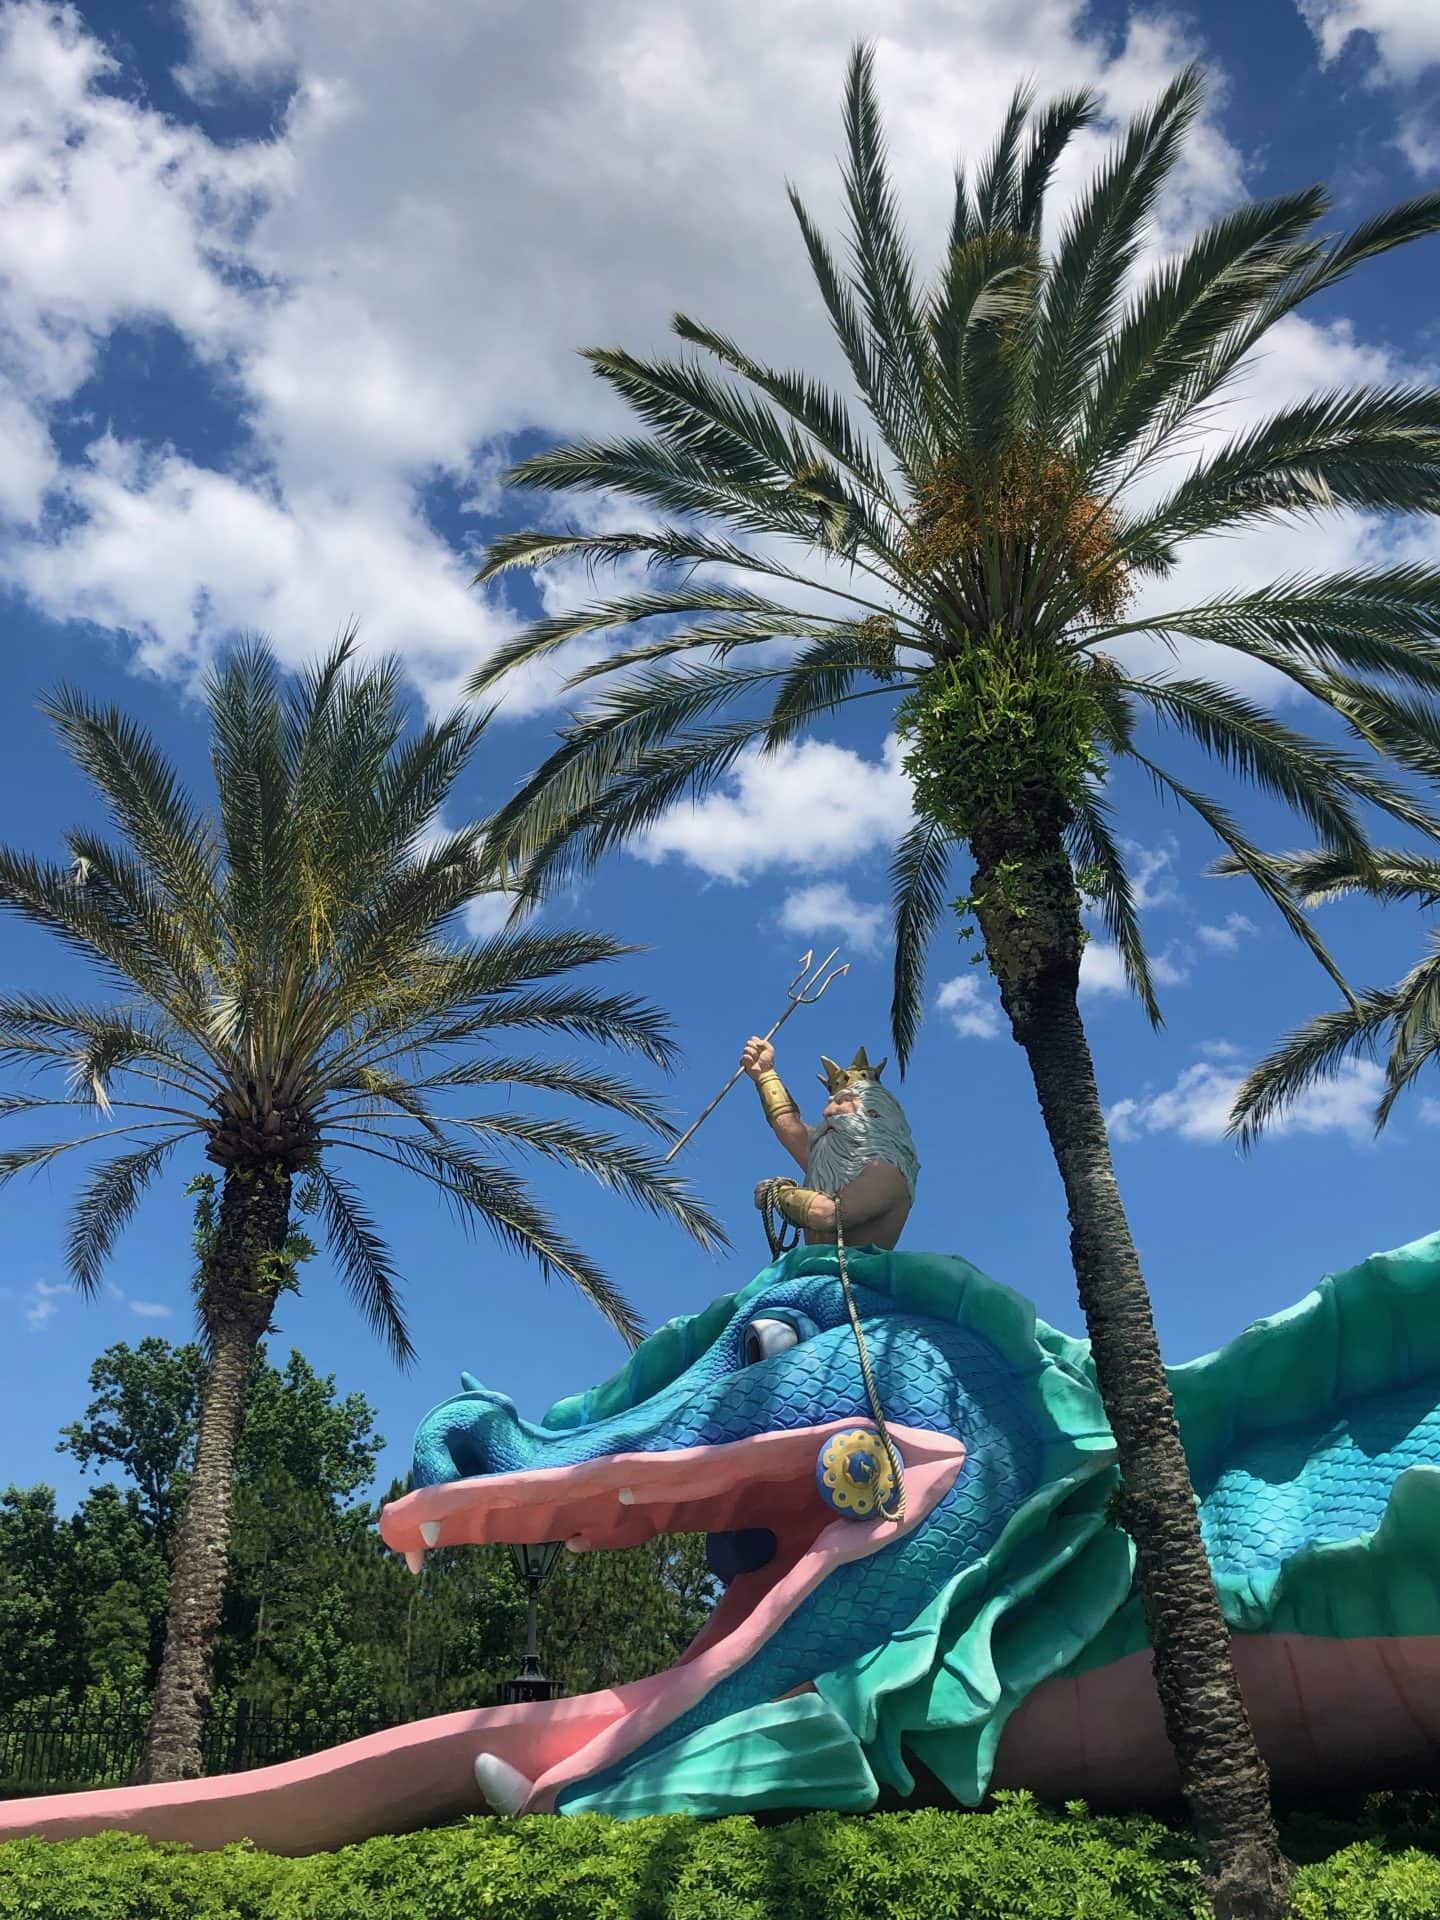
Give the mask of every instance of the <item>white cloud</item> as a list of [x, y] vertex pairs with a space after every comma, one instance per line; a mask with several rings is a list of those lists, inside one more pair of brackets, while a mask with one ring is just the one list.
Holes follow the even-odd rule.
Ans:
[[1135, 906], [1142, 911], [1174, 903], [1177, 898], [1176, 878], [1172, 866], [1178, 846], [1172, 838], [1151, 848], [1129, 840], [1124, 843]]
[[1214, 952], [1231, 953], [1237, 951], [1241, 938], [1255, 935], [1259, 930], [1245, 915], [1232, 911], [1221, 924], [1198, 924], [1193, 931], [1204, 945]]
[[37, 1280], [31, 1285], [22, 1301], [22, 1316], [31, 1330], [37, 1332], [43, 1331], [58, 1312], [60, 1301], [71, 1293], [72, 1289], [66, 1285]]
[[936, 998], [936, 1007], [944, 1015], [955, 1032], [963, 1037], [986, 1039], [999, 1036], [1001, 1029], [1000, 1012], [994, 1003], [983, 997], [980, 980], [973, 973], [954, 977], [941, 985]]
[[1440, 134], [1437, 130], [1434, 113], [1413, 113], [1401, 116], [1395, 138], [1395, 144], [1416, 174], [1427, 179], [1440, 171]]
[[1193, 956], [1188, 948], [1172, 943], [1159, 953], [1152, 956], [1150, 965], [1152, 978], [1155, 984], [1161, 986], [1177, 986], [1187, 984], [1190, 978], [1190, 969], [1187, 963]]
[[1079, 976], [1079, 991], [1082, 997], [1110, 993], [1124, 993], [1130, 991], [1118, 946], [1091, 937], [1082, 952]]
[[[239, 630], [268, 630], [286, 660], [316, 653], [352, 613], [369, 644], [402, 647], [429, 698], [445, 702], [512, 623], [503, 595], [472, 592], [466, 564], [427, 527], [423, 490], [443, 476], [488, 512], [508, 435], [608, 429], [622, 414], [575, 353], [597, 339], [652, 349], [681, 305], [783, 362], [838, 367], [782, 186], [793, 175], [827, 223], [836, 216], [840, 81], [848, 43], [875, 28], [866, 0], [840, 0], [820, 13], [748, 0], [693, 16], [650, 0], [556, 0], [546, 9], [460, 7], [438, 0], [356, 14], [327, 0], [184, 0], [191, 44], [176, 77], [198, 97], [234, 84], [291, 88], [267, 138], [219, 143], [149, 107], [74, 9], [16, 0], [0, 12], [0, 271], [8, 289], [0, 349], [0, 511], [26, 521], [58, 478], [57, 516], [10, 549], [5, 576], [55, 618], [89, 620], [133, 638], [147, 667], [183, 677], [218, 640]], [[1092, 79], [1112, 120], [1150, 100], [1190, 48], [1184, 30], [1162, 14], [1133, 22], [1119, 41], [1092, 25], [1081, 0], [976, 4], [957, 37], [950, 0], [898, 0], [876, 56], [900, 193], [927, 261], [943, 233], [955, 150], [983, 151], [1019, 72], [1048, 89]], [[165, 449], [162, 426], [138, 447], [105, 438], [60, 475], [49, 430], [124, 324], [169, 327], [229, 396], [250, 437], [222, 473]], [[1209, 118], [1192, 141], [1161, 223], [1177, 232], [1243, 190], [1239, 155]], [[1080, 137], [1062, 171], [1062, 194], [1086, 175], [1112, 131], [1110, 125]], [[727, 246], [717, 250], [695, 207], [709, 204], [723, 179]], [[536, 675], [519, 710], [555, 700], [555, 676]]]
[[770, 868], [793, 868], [814, 873], [836, 869], [878, 847], [889, 846], [911, 824], [912, 806], [910, 782], [900, 767], [900, 743], [892, 736], [886, 741], [880, 762], [829, 742], [809, 741], [783, 747], [769, 756], [754, 751], [739, 760], [724, 788], [698, 802], [673, 806], [634, 847], [634, 853], [653, 864], [673, 854], [712, 877], [741, 882]]
[[1428, 0], [1296, 0], [1301, 13], [1317, 39], [1324, 61], [1336, 59], [1354, 34], [1371, 35], [1382, 72], [1391, 79], [1409, 79], [1440, 61], [1440, 11]]
[[878, 905], [857, 901], [842, 882], [816, 882], [788, 894], [782, 906], [778, 923], [781, 930], [803, 936], [832, 932], [841, 937], [844, 945], [869, 953], [877, 949], [885, 919], [884, 909]]
[[[1116, 1141], [1130, 1141], [1149, 1133], [1172, 1132], [1187, 1140], [1212, 1143], [1223, 1139], [1244, 1075], [1213, 1057], [1186, 1066], [1169, 1089], [1118, 1100], [1105, 1114], [1111, 1134]], [[1335, 1078], [1307, 1089], [1268, 1131], [1274, 1133], [1343, 1133], [1358, 1143], [1369, 1141], [1373, 1134], [1373, 1112], [1385, 1085], [1382, 1071], [1374, 1062], [1349, 1060]], [[1206, 1050], [1214, 1053], [1221, 1042]]]
[[172, 1308], [164, 1303], [133, 1299], [129, 1301], [130, 1310], [139, 1317], [150, 1319], [161, 1319], [171, 1317]]
[[153, 456], [107, 435], [90, 445], [83, 464], [68, 469], [61, 492], [71, 517], [56, 538], [15, 547], [9, 559], [10, 576], [53, 618], [82, 618], [135, 636], [139, 661], [153, 670], [191, 676], [220, 638], [241, 631], [263, 631], [286, 662], [298, 665], [329, 644], [349, 616], [362, 614], [361, 643], [405, 652], [415, 679], [439, 706], [455, 703], [470, 669], [511, 625], [468, 588], [469, 571], [454, 552], [417, 518], [400, 495], [354, 502], [341, 514], [326, 494], [296, 493], [283, 502], [263, 487], [200, 467], [167, 450]]
[[472, 939], [480, 940], [487, 939], [504, 930], [511, 912], [512, 896], [498, 891], [481, 896], [470, 902], [464, 910], [463, 917], [466, 930]]
[[[848, 43], [876, 29], [868, 0], [838, 0], [823, 10], [743, 0], [699, 14], [643, 0], [485, 8], [435, 0], [356, 12], [323, 0], [182, 0], [192, 42], [176, 76], [197, 98], [235, 84], [292, 88], [268, 138], [217, 143], [124, 92], [122, 74], [76, 12], [40, 0], [0, 8], [0, 273], [8, 286], [0, 358], [0, 514], [32, 522], [48, 487], [59, 511], [9, 548], [0, 576], [57, 619], [87, 619], [131, 638], [147, 668], [183, 678], [228, 634], [264, 630], [287, 661], [313, 656], [352, 613], [367, 644], [403, 650], [426, 697], [443, 706], [515, 622], [505, 594], [471, 589], [472, 565], [428, 525], [425, 490], [445, 478], [485, 514], [512, 435], [606, 431], [626, 417], [574, 351], [596, 340], [659, 348], [670, 312], [683, 306], [777, 362], [840, 371], [782, 187], [793, 176], [827, 225], [836, 220], [840, 82]], [[1076, 141], [1056, 183], [1061, 200], [1090, 172], [1120, 117], [1146, 105], [1194, 47], [1176, 18], [1152, 12], [1112, 38], [1079, 0], [976, 0], [957, 35], [953, 0], [895, 0], [876, 54], [897, 186], [923, 265], [934, 259], [948, 212], [953, 157], [985, 151], [1018, 73], [1047, 90], [1093, 81], [1109, 120]], [[232, 401], [249, 437], [223, 473], [164, 446], [161, 426], [140, 446], [103, 435], [62, 473], [49, 431], [124, 324], [170, 327]], [[1271, 355], [1235, 415], [1386, 362], [1344, 327], [1293, 320], [1274, 331]], [[1244, 193], [1243, 160], [1211, 112], [1199, 124], [1158, 222], [1166, 247]], [[1353, 517], [1225, 544], [1227, 585], [1355, 557], [1382, 537]], [[529, 713], [558, 701], [560, 673], [546, 667], [513, 686], [508, 710]], [[1213, 547], [1147, 603], [1214, 588]], [[718, 249], [695, 208], [710, 204], [724, 180], [726, 246]], [[1226, 657], [1225, 676], [1279, 695], [1274, 678]], [[545, 599], [589, 584], [556, 576]]]
[[1418, 1107], [1418, 1115], [1422, 1123], [1429, 1126], [1440, 1126], [1440, 1100], [1426, 1094], [1420, 1101]]

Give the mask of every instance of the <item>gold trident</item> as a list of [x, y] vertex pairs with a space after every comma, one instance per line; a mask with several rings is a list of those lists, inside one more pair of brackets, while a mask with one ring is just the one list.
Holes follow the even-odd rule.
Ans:
[[[788, 1006], [763, 1038], [767, 1044], [800, 1006], [818, 1003], [832, 982], [850, 971], [849, 962], [832, 968], [839, 951], [838, 945], [818, 966], [813, 965], [813, 949], [802, 957], [799, 970], [787, 989]], [[743, 1075], [743, 1065], [731, 1077], [690, 1127], [672, 1147], [662, 1164], [668, 1164], [687, 1143]]]

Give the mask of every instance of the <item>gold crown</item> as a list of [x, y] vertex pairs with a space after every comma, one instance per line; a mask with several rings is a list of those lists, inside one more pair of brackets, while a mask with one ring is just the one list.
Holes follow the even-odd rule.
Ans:
[[844, 1068], [826, 1056], [821, 1056], [824, 1072], [818, 1076], [829, 1092], [833, 1095], [861, 1082], [879, 1083], [880, 1076], [888, 1062], [888, 1057], [872, 1066], [868, 1059], [866, 1050], [862, 1045], [848, 1068]]

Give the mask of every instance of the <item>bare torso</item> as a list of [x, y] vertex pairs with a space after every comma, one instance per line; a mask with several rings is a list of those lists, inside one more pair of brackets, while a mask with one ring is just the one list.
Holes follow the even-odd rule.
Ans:
[[[896, 1246], [913, 1204], [904, 1176], [892, 1165], [879, 1161], [870, 1163], [840, 1193], [841, 1216], [847, 1244], [873, 1245], [889, 1250]], [[804, 1234], [807, 1244], [833, 1244], [836, 1239], [832, 1203], [827, 1212], [818, 1201], [811, 1219], [816, 1223]]]

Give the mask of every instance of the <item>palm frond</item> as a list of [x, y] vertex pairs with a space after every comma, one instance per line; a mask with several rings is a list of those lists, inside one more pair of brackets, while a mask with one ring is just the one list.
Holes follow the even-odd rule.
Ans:
[[[1311, 906], [1360, 892], [1385, 903], [1406, 903], [1428, 908], [1440, 904], [1440, 863], [1433, 854], [1400, 849], [1368, 847], [1362, 859], [1356, 861], [1344, 853], [1323, 849], [1267, 856], [1267, 862], [1304, 905]], [[1238, 869], [1222, 858], [1210, 870], [1218, 875], [1231, 875]]]
[[1306, 398], [1233, 438], [1192, 470], [1168, 495], [1121, 526], [1116, 553], [1133, 564], [1147, 566], [1151, 554], [1184, 539], [1214, 534], [1286, 515], [1308, 515], [1341, 507], [1400, 512], [1433, 511], [1440, 503], [1440, 396], [1422, 387], [1338, 389]]
[[[637, 1054], [665, 1070], [673, 1068], [678, 1052], [668, 1017], [631, 994], [606, 995], [573, 986], [499, 995], [462, 1013], [438, 1014], [426, 1021], [379, 1023], [353, 1051], [354, 1057], [374, 1064], [382, 1060], [487, 1040], [499, 1032], [522, 1030], [555, 1033]], [[350, 1070], [351, 1060], [343, 1055], [334, 1063], [333, 1072], [342, 1079]]]
[[1286, 923], [1350, 1001], [1354, 997], [1337, 964], [1263, 851], [1251, 843], [1225, 808], [1172, 776], [1138, 750], [1130, 756], [1149, 773], [1158, 790], [1171, 795], [1194, 812], [1225, 846], [1236, 871], [1248, 874]]
[[1326, 843], [1359, 859], [1367, 842], [1350, 802], [1364, 801], [1426, 832], [1440, 833], [1440, 821], [1409, 790], [1387, 780], [1373, 762], [1290, 730], [1242, 695], [1211, 681], [1155, 679], [1123, 681], [1124, 687], [1166, 720], [1194, 739], [1224, 765], [1278, 799], [1311, 824]]
[[0, 908], [7, 908], [58, 937], [62, 943], [91, 963], [99, 965], [111, 981], [140, 989], [158, 1006], [170, 1008], [174, 1001], [174, 979], [166, 960], [151, 949], [143, 931], [124, 914], [113, 911], [111, 902], [100, 889], [90, 895], [75, 870], [43, 862], [9, 848], [0, 848]]
[[710, 353], [781, 407], [790, 420], [884, 508], [897, 513], [900, 507], [874, 451], [855, 426], [842, 399], [812, 377], [798, 371], [778, 371], [752, 359], [734, 341], [678, 312], [672, 319], [672, 330], [682, 339]]
[[347, 1289], [369, 1327], [384, 1340], [399, 1366], [408, 1370], [416, 1355], [404, 1316], [399, 1283], [390, 1252], [358, 1189], [321, 1163], [310, 1172], [318, 1193], [327, 1241]]
[[954, 843], [951, 836], [936, 822], [918, 818], [898, 844], [890, 866], [892, 898], [891, 916], [895, 946], [890, 1020], [898, 1067], [903, 1078], [912, 1056], [923, 1017], [927, 949], [946, 908], [945, 891]]
[[902, 470], [912, 474], [918, 464], [917, 451], [912, 444], [905, 396], [894, 393], [892, 380], [880, 356], [874, 353], [855, 294], [841, 273], [828, 244], [792, 185], [786, 190], [807, 251], [809, 263], [828, 316], [857, 387], [893, 460]]
[[1228, 1128], [1248, 1150], [1266, 1126], [1279, 1119], [1301, 1094], [1322, 1079], [1333, 1077], [1345, 1060], [1358, 1051], [1373, 1051], [1379, 1036], [1394, 1014], [1393, 1002], [1389, 993], [1372, 989], [1361, 992], [1352, 1003], [1321, 1014], [1290, 1034], [1249, 1073], [1238, 1092]]
[[1089, 87], [1063, 92], [1044, 105], [1033, 119], [1030, 141], [1018, 174], [1014, 193], [1005, 215], [1010, 225], [1039, 242], [1046, 196], [1056, 165], [1075, 134], [1094, 123], [1100, 109], [1097, 97]]
[[1292, 271], [1296, 249], [1327, 203], [1322, 189], [1312, 188], [1268, 201], [1251, 202], [1212, 222], [1183, 252], [1155, 268], [1105, 342], [1098, 361], [1093, 388], [1081, 411], [1075, 445], [1076, 463], [1088, 477], [1103, 474], [1118, 461], [1133, 475], [1191, 414], [1195, 391], [1204, 387], [1215, 345]]
[[1119, 953], [1128, 980], [1154, 1029], [1164, 1025], [1154, 987], [1133, 890], [1113, 824], [1113, 810], [1099, 785], [1089, 781], [1077, 799], [1068, 838], [1070, 854], [1079, 879], [1087, 882], [1104, 924]]
[[859, 303], [868, 323], [871, 360], [880, 367], [902, 437], [896, 450], [911, 476], [923, 473], [937, 450], [928, 401], [932, 381], [913, 270], [890, 180], [874, 80], [872, 48], [860, 43], [852, 49], [846, 80], [843, 114], [847, 155], [842, 174]]
[[128, 1223], [146, 1189], [161, 1171], [182, 1137], [178, 1134], [113, 1157], [97, 1169], [74, 1201], [67, 1238], [67, 1263], [72, 1277], [80, 1291], [93, 1297], [99, 1290], [103, 1269], [124, 1226]]
[[183, 917], [186, 941], [212, 963], [220, 955], [223, 917], [217, 890], [217, 852], [211, 827], [184, 789], [177, 773], [146, 732], [115, 709], [102, 709], [76, 688], [63, 686], [39, 703], [73, 758], [95, 785], [150, 880], [167, 898], [170, 915]]
[[426, 1139], [395, 1136], [388, 1142], [393, 1151], [357, 1140], [350, 1143], [351, 1149], [418, 1173], [446, 1197], [461, 1224], [471, 1230], [484, 1228], [510, 1250], [533, 1260], [546, 1280], [558, 1276], [568, 1280], [632, 1346], [643, 1337], [643, 1326], [625, 1296], [592, 1260], [563, 1236], [514, 1175], [457, 1147], [438, 1147]]
[[657, 592], [624, 595], [537, 621], [491, 655], [471, 680], [469, 690], [475, 697], [489, 690], [502, 676], [543, 659], [574, 641], [613, 627], [631, 627], [643, 622], [702, 614], [719, 616], [695, 643], [721, 647], [739, 639], [782, 638], [817, 621], [816, 615], [727, 584], [706, 581], [698, 586], [678, 585]]
[[668, 1171], [664, 1163], [630, 1146], [618, 1137], [562, 1120], [541, 1119], [513, 1113], [452, 1117], [447, 1124], [504, 1146], [516, 1146], [587, 1173], [593, 1180], [660, 1218], [670, 1219], [708, 1252], [730, 1244], [722, 1226], [708, 1208], [694, 1198], [683, 1178]]
[[549, 1060], [534, 1056], [488, 1055], [461, 1061], [409, 1082], [416, 1091], [440, 1093], [486, 1086], [521, 1086], [560, 1095], [618, 1113], [665, 1137], [672, 1137], [677, 1129], [655, 1096], [615, 1075], [608, 1074], [580, 1061]]
[[282, 702], [275, 660], [262, 645], [251, 643], [235, 651], [212, 671], [207, 686], [212, 738], [211, 759], [218, 797], [226, 870], [225, 900], [232, 924], [247, 929], [252, 941], [276, 943], [299, 915], [291, 775], [286, 761]]
[[[1141, 632], [1166, 641], [1178, 636], [1199, 639], [1256, 658], [1295, 679], [1295, 667], [1369, 674], [1440, 691], [1440, 571], [1420, 565], [1281, 579], [1257, 590], [1234, 592], [1182, 609], [1150, 613], [1094, 631], [1091, 645]], [[1312, 692], [1314, 681], [1296, 677], [1296, 683]]]
[[1412, 1083], [1422, 1068], [1440, 1058], [1440, 938], [1433, 927], [1426, 936], [1427, 954], [1391, 992], [1391, 1045], [1385, 1068], [1385, 1086], [1375, 1114], [1376, 1131], [1384, 1130], [1398, 1098]]
[[1146, 221], [1177, 159], [1185, 133], [1199, 114], [1203, 82], [1199, 69], [1191, 65], [1175, 76], [1150, 111], [1136, 117], [1065, 223], [1046, 275], [1036, 355], [1034, 425], [1046, 437], [1079, 408], [1088, 390], [1091, 369], [1110, 326], [1143, 240]]

